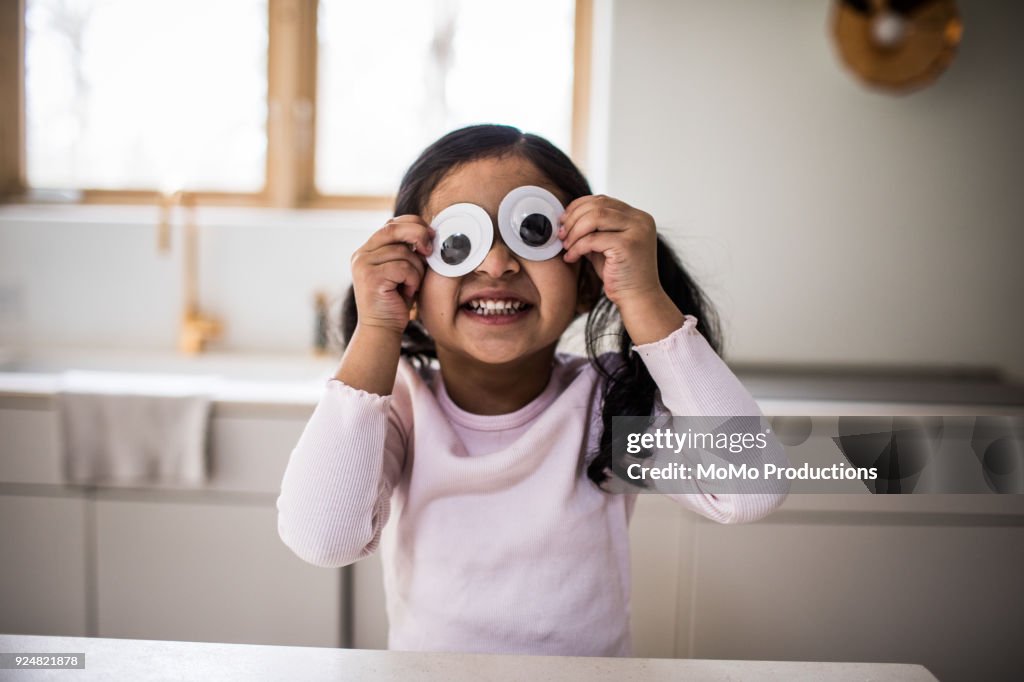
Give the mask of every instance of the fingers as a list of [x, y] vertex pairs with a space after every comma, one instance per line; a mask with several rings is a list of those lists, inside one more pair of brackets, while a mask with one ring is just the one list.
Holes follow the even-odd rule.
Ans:
[[379, 266], [382, 279], [382, 293], [397, 289], [407, 303], [411, 303], [417, 292], [423, 275], [422, 269], [415, 266], [406, 259], [385, 262]]
[[568, 251], [575, 242], [588, 234], [598, 231], [623, 231], [629, 226], [631, 216], [616, 208], [601, 205], [597, 203], [591, 203], [580, 208], [574, 214], [574, 222], [564, 224], [560, 232], [564, 250]]
[[606, 260], [612, 261], [610, 252], [613, 247], [622, 245], [622, 238], [612, 233], [604, 232], [592, 232], [577, 239], [563, 256], [563, 260], [568, 263], [575, 262], [589, 253], [599, 253], [605, 256]]
[[408, 262], [423, 274], [425, 267], [424, 259], [413, 252], [404, 244], [388, 244], [377, 249], [360, 254], [360, 262], [365, 265], [374, 266], [393, 261], [403, 260]]
[[578, 217], [578, 215], [594, 207], [601, 207], [601, 206], [623, 210], [632, 210], [632, 207], [626, 203], [605, 195], [587, 195], [576, 199], [569, 204], [566, 208], [561, 222], [565, 225], [570, 226]]
[[409, 310], [419, 290], [426, 271], [426, 258], [431, 252], [435, 232], [417, 215], [402, 215], [390, 220], [353, 253], [350, 263], [354, 290], [361, 320], [374, 320], [374, 326], [381, 326], [401, 334], [409, 323]]
[[[414, 295], [424, 275], [426, 266], [423, 258], [416, 255], [404, 244], [387, 244], [372, 251], [362, 251], [355, 254], [352, 261], [353, 275], [376, 272], [379, 274], [371, 275], [374, 279], [385, 283], [384, 291], [395, 288], [400, 284], [409, 285], [408, 294]], [[410, 278], [410, 270], [414, 276]]]
[[367, 251], [372, 251], [389, 244], [400, 243], [413, 245], [416, 251], [424, 255], [428, 255], [432, 249], [432, 242], [436, 232], [417, 215], [403, 215], [391, 219], [371, 236], [360, 250]]

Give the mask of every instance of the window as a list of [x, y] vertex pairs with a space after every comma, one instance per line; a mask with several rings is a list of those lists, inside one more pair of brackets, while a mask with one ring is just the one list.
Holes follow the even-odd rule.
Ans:
[[27, 178], [29, 186], [46, 188], [175, 189], [257, 192], [263, 189], [266, 157], [266, 103], [267, 7], [266, 0], [27, 0], [25, 78]]
[[[541, 131], [562, 149], [569, 149], [572, 110], [573, 0], [518, 0], [514, 4], [487, 0], [410, 0], [372, 3], [361, 0], [322, 0], [318, 23], [319, 35], [318, 108], [316, 181], [318, 190], [334, 194], [386, 193], [396, 187], [405, 168], [414, 160], [410, 157], [446, 131], [474, 122], [512, 122], [524, 130]], [[387, 27], [385, 31], [366, 31], [367, 26]]]
[[544, 135], [583, 163], [589, 60], [590, 0], [519, 0], [514, 4], [484, 0], [45, 0], [0, 3], [0, 86], [19, 95], [0, 107], [0, 188], [14, 195], [25, 189], [78, 189], [86, 200], [155, 200], [159, 193], [181, 189], [196, 193], [198, 201], [293, 206], [388, 206], [402, 174], [417, 152], [446, 131], [475, 122], [506, 122]]

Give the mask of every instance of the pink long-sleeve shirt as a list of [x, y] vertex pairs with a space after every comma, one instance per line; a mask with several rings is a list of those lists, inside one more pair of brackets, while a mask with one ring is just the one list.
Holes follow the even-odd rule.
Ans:
[[[329, 567], [346, 566], [382, 548], [390, 649], [564, 655], [626, 656], [631, 654], [628, 526], [636, 495], [603, 492], [585, 474], [601, 434], [600, 410], [602, 381], [585, 357], [557, 353], [549, 384], [537, 398], [513, 413], [489, 416], [470, 413], [451, 402], [437, 369], [418, 370], [402, 359], [392, 396], [373, 395], [332, 378], [289, 460], [277, 503], [279, 532], [284, 543], [306, 562]], [[696, 319], [689, 315], [681, 328], [658, 342], [635, 346], [659, 388], [660, 408], [677, 415], [760, 415], [756, 402], [696, 329]], [[786, 483], [759, 481], [748, 492], [717, 496], [700, 492], [668, 495], [686, 508], [720, 523], [749, 522], [763, 517], [780, 504], [789, 490]], [[763, 453], [767, 460], [786, 466], [785, 451], [776, 443]]]

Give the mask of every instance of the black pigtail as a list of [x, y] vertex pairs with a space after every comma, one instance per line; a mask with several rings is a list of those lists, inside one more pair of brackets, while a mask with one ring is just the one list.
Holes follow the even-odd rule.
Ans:
[[[598, 450], [587, 470], [588, 477], [599, 487], [608, 480], [606, 469], [613, 471], [612, 452], [624, 445], [613, 443], [612, 419], [616, 416], [650, 416], [653, 412], [657, 386], [639, 355], [632, 351], [633, 342], [623, 324], [617, 308], [603, 293], [588, 315], [585, 338], [588, 357], [605, 382], [601, 411], [602, 432]], [[697, 328], [716, 352], [721, 353], [721, 339], [717, 317], [704, 294], [686, 271], [671, 247], [659, 236], [657, 242], [657, 261], [659, 280], [666, 293], [680, 311], [695, 316], [698, 321]], [[617, 337], [617, 361], [610, 370], [600, 362], [601, 341], [610, 336]]]

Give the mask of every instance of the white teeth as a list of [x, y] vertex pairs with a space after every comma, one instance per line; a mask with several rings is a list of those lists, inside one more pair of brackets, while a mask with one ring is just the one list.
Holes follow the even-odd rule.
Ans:
[[478, 314], [487, 315], [513, 314], [523, 309], [526, 304], [519, 301], [486, 299], [488, 300], [478, 299], [468, 303], [469, 308]]

